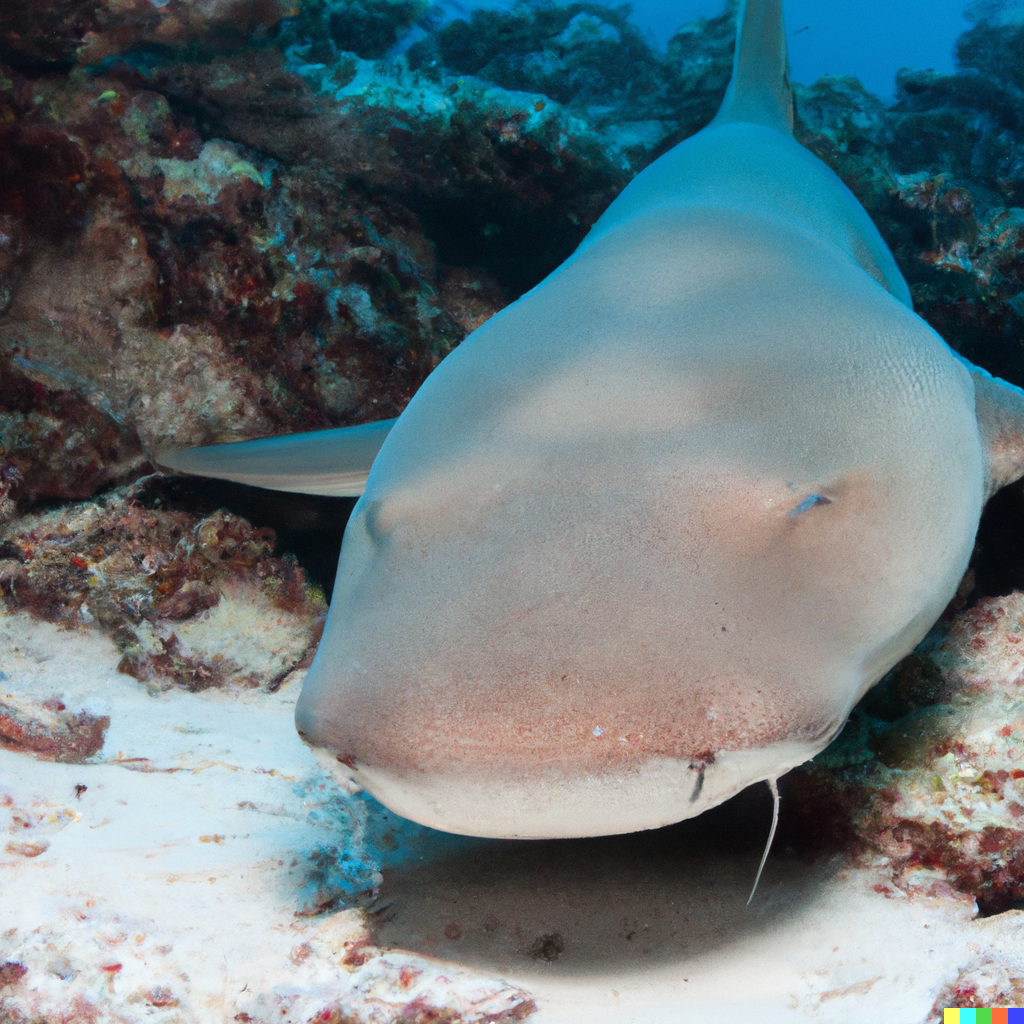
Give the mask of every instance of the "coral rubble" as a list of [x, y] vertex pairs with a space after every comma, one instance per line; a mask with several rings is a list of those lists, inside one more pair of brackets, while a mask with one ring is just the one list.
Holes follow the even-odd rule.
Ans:
[[[155, 687], [177, 684], [193, 691], [229, 683], [273, 687], [305, 660], [318, 638], [326, 608], [321, 594], [307, 586], [303, 571], [292, 559], [272, 557], [275, 540], [270, 529], [255, 530], [241, 518], [222, 511], [201, 519], [185, 513], [139, 506], [132, 490], [120, 489], [97, 500], [21, 517], [0, 533], [0, 595], [10, 610], [25, 609], [44, 619], [71, 627], [92, 622], [112, 636], [122, 651], [121, 670]], [[29, 727], [9, 738], [31, 749], [42, 749], [20, 735], [36, 735]], [[0, 705], [0, 736], [7, 736], [4, 724], [4, 706]]]
[[861, 704], [839, 740], [791, 782], [796, 814], [825, 816], [843, 847], [852, 844], [862, 857], [889, 870], [894, 890], [966, 896], [976, 901], [983, 915], [1024, 907], [1024, 651], [1024, 593], [986, 599], [940, 625], [916, 653], [898, 666]]
[[1016, 1007], [1024, 1005], [1024, 978], [1015, 971], [1009, 970], [1006, 965], [987, 958], [977, 958], [981, 961], [973, 963], [961, 971], [953, 984], [945, 988], [936, 999], [930, 1020], [942, 1021], [944, 1008], [980, 1008], [1010, 1006]]
[[70, 712], [60, 698], [52, 698], [33, 705], [9, 696], [0, 702], [0, 745], [50, 759], [71, 762], [84, 760], [98, 752], [103, 746], [105, 732], [109, 724], [109, 717], [94, 715], [86, 711]]

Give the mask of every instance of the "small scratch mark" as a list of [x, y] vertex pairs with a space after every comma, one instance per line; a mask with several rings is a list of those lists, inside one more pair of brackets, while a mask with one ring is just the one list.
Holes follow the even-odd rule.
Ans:
[[882, 976], [878, 976], [843, 988], [830, 990], [823, 993], [819, 996], [819, 1003], [823, 1003], [832, 999], [844, 997], [852, 995], [866, 995], [878, 981], [882, 980]]

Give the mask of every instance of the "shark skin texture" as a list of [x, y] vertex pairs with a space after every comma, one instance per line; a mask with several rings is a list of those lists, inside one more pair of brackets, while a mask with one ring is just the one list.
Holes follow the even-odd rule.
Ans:
[[701, 813], [757, 781], [773, 781], [829, 744], [858, 699], [921, 640], [952, 597], [967, 566], [985, 499], [1024, 473], [1024, 393], [965, 363], [912, 309], [908, 287], [871, 219], [837, 176], [792, 137], [792, 107], [780, 0], [749, 0], [741, 10], [732, 84], [714, 121], [640, 173], [603, 214], [573, 255], [540, 284], [479, 328], [434, 371], [396, 422], [290, 438], [197, 449], [158, 459], [172, 469], [310, 492], [362, 494], [347, 527], [325, 634], [295, 710], [298, 731], [346, 785], [361, 785], [393, 811], [434, 828], [469, 835], [524, 838], [589, 836], [653, 828]]

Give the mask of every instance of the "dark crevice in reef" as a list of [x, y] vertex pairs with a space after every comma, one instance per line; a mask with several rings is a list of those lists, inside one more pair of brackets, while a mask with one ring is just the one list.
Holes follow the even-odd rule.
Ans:
[[70, 72], [75, 66], [74, 60], [70, 58], [55, 60], [50, 60], [18, 52], [16, 49], [0, 44], [0, 64], [20, 74], [30, 78], [37, 78], [49, 74]]
[[973, 562], [975, 578], [975, 592], [971, 599], [1002, 596], [1024, 589], [1024, 481], [1019, 481], [1000, 490], [988, 502], [983, 513], [977, 537]]
[[574, 250], [586, 232], [582, 226], [552, 211], [514, 211], [497, 197], [481, 202], [474, 197], [446, 203], [424, 200], [412, 204], [437, 250], [439, 260], [448, 267], [461, 267], [491, 276], [512, 300], [532, 288], [564, 261]]

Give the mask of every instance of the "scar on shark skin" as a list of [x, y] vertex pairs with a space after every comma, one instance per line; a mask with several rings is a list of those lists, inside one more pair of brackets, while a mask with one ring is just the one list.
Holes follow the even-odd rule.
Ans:
[[296, 727], [346, 788], [361, 786], [396, 813], [442, 831], [523, 839], [604, 835], [653, 828], [698, 815], [755, 783], [769, 782], [778, 819], [776, 779], [825, 748], [862, 695], [921, 641], [956, 591], [970, 558], [983, 504], [996, 490], [1024, 476], [1024, 393], [963, 360], [914, 312], [910, 290], [880, 233], [843, 181], [795, 139], [782, 0], [746, 0], [740, 5], [733, 77], [711, 124], [655, 160], [620, 193], [561, 267], [466, 338], [434, 370], [397, 420], [161, 455], [155, 461], [173, 470], [305, 493], [359, 496], [345, 531], [330, 613], [296, 707]]

